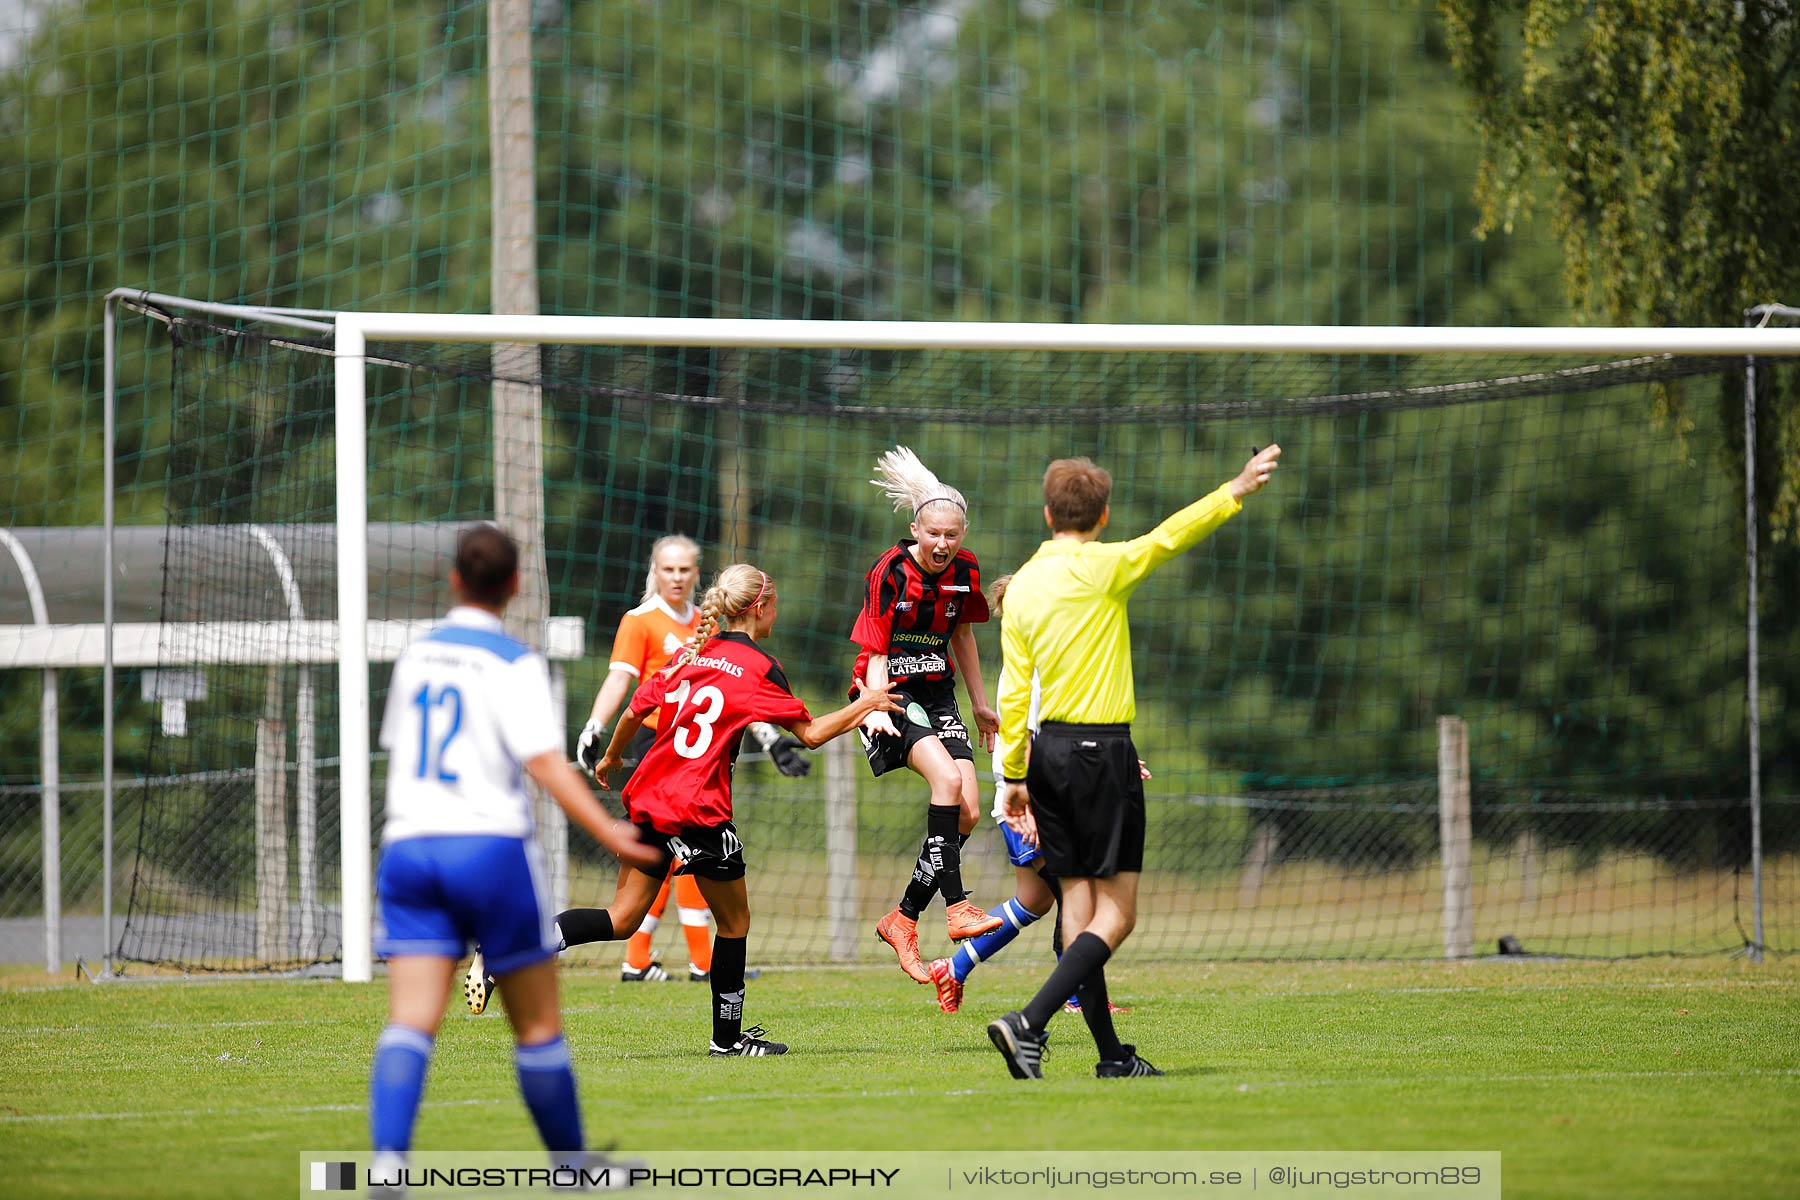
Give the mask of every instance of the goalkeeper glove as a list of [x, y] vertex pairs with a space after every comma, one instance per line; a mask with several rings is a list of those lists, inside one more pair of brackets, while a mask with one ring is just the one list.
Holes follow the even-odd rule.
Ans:
[[809, 774], [811, 763], [799, 753], [802, 744], [772, 724], [764, 722], [751, 724], [749, 731], [759, 745], [768, 755], [781, 774], [790, 777], [801, 777]]
[[577, 760], [587, 772], [591, 774], [603, 755], [605, 747], [602, 742], [603, 726], [596, 719], [590, 719], [583, 728], [577, 742], [576, 753]]

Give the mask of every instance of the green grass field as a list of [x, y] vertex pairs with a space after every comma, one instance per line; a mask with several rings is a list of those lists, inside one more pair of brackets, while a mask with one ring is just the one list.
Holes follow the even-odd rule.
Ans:
[[[707, 1060], [706, 991], [690, 984], [625, 985], [593, 969], [567, 972], [564, 998], [591, 1139], [639, 1149], [935, 1149], [1500, 1150], [1507, 1197], [1793, 1197], [1800, 1187], [1800, 963], [1708, 960], [1599, 963], [1121, 965], [1112, 983], [1121, 1035], [1168, 1072], [1166, 1079], [1097, 1082], [1080, 1018], [1059, 1016], [1043, 1083], [1013, 1082], [983, 1036], [984, 1021], [1028, 995], [1042, 964], [986, 965], [973, 979], [965, 1011], [950, 1017], [892, 969], [773, 971], [751, 984], [747, 1017], [795, 1047], [785, 1059]], [[291, 1196], [298, 1152], [366, 1146], [363, 1106], [369, 1053], [383, 1013], [383, 986], [284, 981], [53, 985], [21, 975], [0, 983], [8, 1089], [0, 1105], [0, 1177], [15, 1196]], [[417, 1140], [419, 1150], [533, 1150], [536, 1138], [514, 1090], [508, 1027], [498, 1012], [470, 1018], [458, 1001], [441, 1034]]]

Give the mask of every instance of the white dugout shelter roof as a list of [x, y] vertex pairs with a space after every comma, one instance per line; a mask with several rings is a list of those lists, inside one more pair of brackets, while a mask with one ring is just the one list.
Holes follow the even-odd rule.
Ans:
[[[105, 527], [27, 527], [0, 530], [0, 671], [34, 669], [43, 674], [40, 738], [46, 967], [54, 974], [62, 960], [58, 670], [66, 668], [198, 668], [233, 665], [297, 666], [300, 670], [296, 736], [299, 776], [301, 892], [307, 938], [317, 905], [312, 811], [317, 789], [312, 666], [339, 663], [337, 525], [272, 523], [198, 526], [120, 526], [111, 531], [113, 621], [106, 612], [108, 537]], [[369, 523], [365, 529], [367, 596], [379, 597], [378, 616], [366, 621], [366, 662], [388, 662], [439, 618], [448, 604], [447, 570], [462, 523]], [[585, 650], [583, 619], [560, 616], [545, 622], [544, 652], [551, 661], [577, 660]], [[112, 851], [109, 778], [104, 859], [104, 937], [110, 955]]]
[[[120, 526], [114, 538], [114, 667], [249, 664], [323, 664], [337, 661], [336, 527], [330, 524], [184, 526]], [[104, 529], [98, 526], [0, 529], [0, 611], [0, 669], [105, 666]], [[371, 523], [368, 528], [367, 594], [381, 598], [380, 617], [368, 623], [370, 661], [387, 661], [442, 614], [449, 600], [444, 581], [458, 523]], [[584, 639], [581, 619], [564, 616], [548, 622], [545, 651], [551, 660], [580, 657]]]

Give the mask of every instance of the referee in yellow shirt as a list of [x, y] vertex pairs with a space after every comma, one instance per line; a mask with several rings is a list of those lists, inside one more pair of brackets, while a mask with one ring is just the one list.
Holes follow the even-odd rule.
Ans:
[[[1155, 569], [1202, 539], [1241, 509], [1242, 500], [1262, 487], [1276, 468], [1281, 448], [1272, 445], [1255, 453], [1238, 476], [1132, 541], [1106, 544], [1097, 540], [1108, 523], [1111, 475], [1085, 458], [1053, 461], [1044, 477], [1045, 517], [1053, 536], [1017, 571], [1007, 592], [1002, 631], [1004, 670], [999, 740], [1008, 824], [1023, 835], [1034, 821], [1049, 875], [1061, 881], [1064, 952], [1048, 979], [1023, 1010], [1005, 1014], [987, 1027], [1014, 1078], [1039, 1078], [1046, 1025], [1073, 991], [1100, 1055], [1095, 1074], [1103, 1078], [1162, 1074], [1116, 1038], [1103, 967], [1134, 927], [1145, 836], [1144, 792], [1129, 726], [1136, 712], [1126, 607], [1132, 593]], [[1028, 755], [1027, 721], [1033, 676], [1041, 686], [1041, 725]]]

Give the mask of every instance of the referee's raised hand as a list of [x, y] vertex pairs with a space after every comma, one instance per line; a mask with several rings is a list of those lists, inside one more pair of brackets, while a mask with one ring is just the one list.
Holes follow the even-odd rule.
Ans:
[[1231, 481], [1229, 487], [1234, 498], [1240, 500], [1255, 492], [1268, 482], [1270, 475], [1277, 469], [1281, 448], [1276, 444], [1272, 444], [1255, 452], [1238, 476]]

